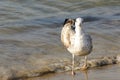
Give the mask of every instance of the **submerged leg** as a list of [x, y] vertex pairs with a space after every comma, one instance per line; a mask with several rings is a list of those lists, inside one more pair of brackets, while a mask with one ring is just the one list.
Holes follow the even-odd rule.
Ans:
[[75, 57], [73, 53], [72, 56], [72, 75], [75, 75], [74, 68], [74, 57]]

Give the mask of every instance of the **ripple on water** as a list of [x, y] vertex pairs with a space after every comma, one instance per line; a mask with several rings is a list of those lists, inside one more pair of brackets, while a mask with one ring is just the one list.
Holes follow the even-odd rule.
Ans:
[[[4, 80], [6, 80], [10, 78], [18, 78], [38, 76], [42, 75], [46, 73], [60, 71], [64, 71], [64, 67], [71, 69], [70, 68], [71, 60], [71, 56], [62, 45], [60, 41], [60, 33], [62, 25], [63, 22], [65, 18], [70, 18], [83, 17], [85, 21], [83, 25], [87, 32], [90, 33], [93, 39], [94, 48], [93, 51], [89, 56], [90, 60], [91, 59], [95, 58], [96, 59], [101, 56], [112, 55], [116, 55], [120, 53], [120, 36], [119, 38], [120, 32], [120, 19], [119, 15], [120, 11], [120, 5], [119, 7], [120, 0], [111, 0], [107, 1], [103, 0], [68, 0], [70, 1], [64, 0], [59, 1], [53, 0], [46, 0], [42, 1], [38, 0], [1, 0], [0, 3], [0, 65], [1, 63], [0, 70], [0, 78]], [[101, 65], [105, 65], [105, 63], [110, 61], [112, 63], [111, 59], [107, 59], [108, 61], [99, 62], [95, 62], [96, 64]], [[97, 77], [101, 76], [96, 74], [90, 76], [90, 79], [94, 79], [94, 75]], [[115, 68], [112, 68], [113, 71], [112, 72], [113, 74], [117, 74]], [[98, 73], [102, 73], [100, 68], [100, 70], [94, 70]], [[109, 74], [105, 74], [104, 76], [109, 76]], [[115, 77], [119, 77], [118, 75], [114, 75]], [[92, 63], [91, 66], [95, 66]], [[119, 57], [116, 58], [119, 60]], [[111, 70], [108, 70], [109, 73]], [[114, 64], [114, 59], [113, 62]], [[68, 66], [66, 65], [69, 64]]]

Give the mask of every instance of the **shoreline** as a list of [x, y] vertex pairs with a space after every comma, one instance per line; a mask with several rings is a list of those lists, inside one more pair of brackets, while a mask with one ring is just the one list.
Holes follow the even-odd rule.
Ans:
[[[40, 68], [35, 70], [30, 70], [30, 72], [28, 68], [28, 70], [23, 70], [25, 71], [18, 70], [18, 72], [13, 70], [8, 71], [10, 70], [7, 71], [9, 72], [5, 72], [8, 74], [4, 74], [0, 76], [0, 80], [17, 80], [22, 79], [22, 80], [26, 79], [24, 80], [31, 78], [39, 77], [50, 73], [53, 73], [66, 72], [71, 70], [71, 65], [69, 61], [71, 60], [65, 61], [63, 59], [63, 63], [62, 61], [58, 62], [50, 63], [46, 66], [44, 66]], [[103, 57], [96, 59], [91, 59], [87, 61], [89, 71], [91, 68], [93, 69], [97, 67], [100, 67], [110, 65], [116, 64], [120, 63], [120, 55], [116, 55], [118, 56], [109, 56]], [[80, 67], [83, 63], [82, 59], [79, 63], [78, 61], [76, 65], [75, 66], [75, 70], [77, 70], [75, 71], [80, 70]], [[1, 68], [0, 70], [1, 72]]]

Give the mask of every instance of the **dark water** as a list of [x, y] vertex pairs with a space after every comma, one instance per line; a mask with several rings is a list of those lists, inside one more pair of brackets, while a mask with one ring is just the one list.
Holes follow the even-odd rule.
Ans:
[[1, 0], [0, 3], [0, 61], [1, 67], [10, 68], [14, 69], [16, 66], [18, 70], [20, 65], [24, 66], [23, 67], [23, 68], [29, 65], [30, 69], [34, 66], [32, 65], [37, 65], [37, 67], [42, 66], [50, 62], [56, 60], [54, 61], [60, 60], [64, 58], [71, 58], [71, 55], [66, 50], [63, 46], [60, 41], [60, 33], [62, 24], [65, 18], [71, 18], [82, 17], [87, 21], [83, 25], [87, 32], [92, 36], [93, 40], [93, 44], [94, 46], [92, 54], [89, 55], [90, 58], [94, 58], [102, 56], [111, 55], [115, 55], [120, 54], [120, 0]]

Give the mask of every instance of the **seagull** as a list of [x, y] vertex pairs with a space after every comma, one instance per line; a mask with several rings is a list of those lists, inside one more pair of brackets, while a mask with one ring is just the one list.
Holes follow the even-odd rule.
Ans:
[[85, 62], [83, 66], [84, 67], [82, 67], [79, 69], [86, 70], [88, 68], [87, 65], [87, 55], [91, 53], [93, 45], [92, 47], [92, 39], [90, 35], [84, 31], [82, 24], [83, 23], [83, 19], [81, 18], [72, 19], [68, 18], [69, 19], [65, 19], [62, 30], [61, 31], [61, 41], [63, 44], [72, 55], [72, 75], [75, 75], [74, 69], [74, 65], [75, 61], [74, 63], [75, 56], [84, 56], [85, 58]]

